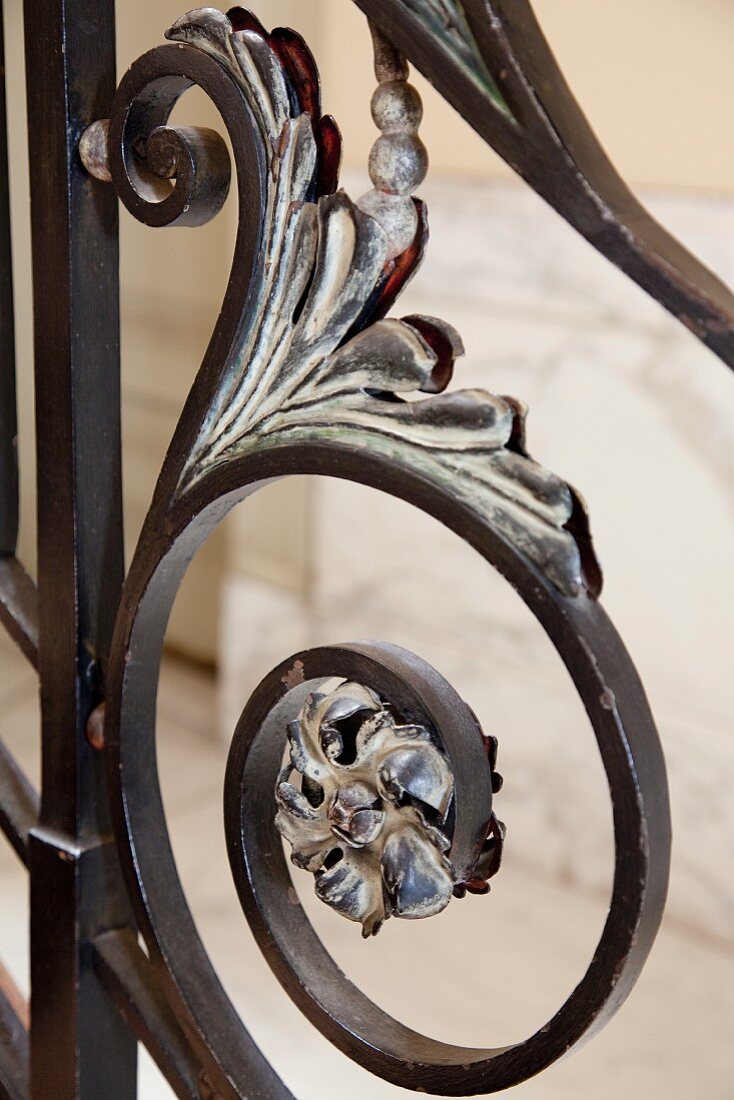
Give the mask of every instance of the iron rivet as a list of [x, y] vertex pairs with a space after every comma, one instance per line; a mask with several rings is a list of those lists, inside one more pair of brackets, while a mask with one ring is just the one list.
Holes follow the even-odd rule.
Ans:
[[90, 714], [86, 724], [85, 733], [86, 739], [93, 749], [101, 752], [105, 746], [105, 703], [101, 702]]

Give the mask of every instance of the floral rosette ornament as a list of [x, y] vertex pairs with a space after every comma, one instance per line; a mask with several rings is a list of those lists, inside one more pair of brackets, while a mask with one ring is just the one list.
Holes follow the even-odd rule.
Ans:
[[[361, 684], [343, 682], [329, 691], [309, 693], [299, 715], [288, 727], [290, 762], [281, 770], [276, 787], [276, 827], [291, 846], [291, 862], [314, 874], [316, 895], [341, 915], [361, 924], [364, 938], [376, 934], [389, 916], [416, 919], [435, 915], [468, 889], [486, 893], [486, 879], [498, 869], [504, 827], [492, 817], [494, 837], [489, 847], [491, 861], [471, 883], [458, 883], [448, 856], [450, 840], [444, 831], [453, 801], [454, 781], [448, 761], [425, 728], [414, 724], [402, 724], [377, 694]], [[300, 789], [291, 781], [294, 771], [300, 774]]]

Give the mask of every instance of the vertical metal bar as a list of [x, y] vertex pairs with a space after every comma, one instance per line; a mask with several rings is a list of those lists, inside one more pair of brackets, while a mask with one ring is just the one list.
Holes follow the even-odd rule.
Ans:
[[94, 976], [90, 941], [97, 932], [129, 922], [127, 904], [110, 835], [102, 756], [84, 738], [87, 718], [102, 697], [104, 668], [123, 576], [119, 388], [118, 219], [114, 192], [85, 174], [77, 153], [77, 141], [88, 123], [108, 115], [115, 85], [114, 0], [28, 0], [24, 3], [33, 261], [38, 493], [39, 647], [42, 720], [42, 784], [40, 825], [31, 835], [31, 1094], [36, 1100], [107, 1097], [124, 1100], [135, 1096], [136, 1050], [134, 1041]]
[[16, 547], [18, 527], [17, 416], [16, 411], [14, 315], [10, 224], [4, 46], [3, 11], [0, 0], [0, 555], [13, 555]]

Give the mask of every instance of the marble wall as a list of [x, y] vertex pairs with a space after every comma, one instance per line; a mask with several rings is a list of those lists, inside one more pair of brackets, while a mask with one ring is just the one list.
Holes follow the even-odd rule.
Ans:
[[[399, 311], [439, 314], [463, 334], [467, 355], [457, 366], [454, 386], [476, 386], [520, 397], [529, 403], [528, 444], [532, 455], [580, 488], [589, 505], [595, 542], [605, 570], [604, 604], [625, 640], [646, 684], [668, 759], [675, 837], [669, 917], [711, 938], [734, 943], [734, 802], [734, 697], [731, 690], [734, 535], [734, 378], [693, 337], [601, 258], [533, 195], [516, 185], [433, 182], [425, 186], [433, 232], [425, 265], [402, 299]], [[300, 597], [236, 573], [225, 586], [222, 643], [222, 722], [227, 738], [252, 685], [277, 661], [306, 644], [381, 637], [417, 651], [450, 679], [500, 741], [500, 769], [507, 779], [496, 808], [508, 825], [508, 854], [544, 876], [594, 892], [607, 891], [612, 873], [609, 801], [590, 729], [567, 675], [541, 630], [513, 592], [458, 539], [409, 507], [373, 491], [325, 479], [308, 487], [315, 510], [304, 554], [313, 562], [310, 583]], [[647, 196], [653, 211], [727, 280], [734, 281], [734, 200], [669, 193]]]

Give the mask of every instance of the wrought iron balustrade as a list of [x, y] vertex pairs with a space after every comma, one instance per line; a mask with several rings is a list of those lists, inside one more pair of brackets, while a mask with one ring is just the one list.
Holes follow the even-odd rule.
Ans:
[[[393, 1084], [442, 1096], [499, 1092], [538, 1073], [600, 1028], [623, 1003], [648, 955], [662, 915], [668, 880], [670, 829], [664, 762], [645, 694], [625, 648], [598, 601], [602, 581], [581, 496], [528, 455], [521, 400], [449, 387], [461, 336], [436, 317], [389, 315], [428, 247], [426, 210], [416, 195], [428, 164], [419, 133], [421, 103], [407, 76], [411, 62], [540, 196], [727, 363], [734, 366], [734, 298], [724, 286], [646, 213], [613, 170], [565, 84], [526, 0], [356, 0], [373, 29], [376, 82], [372, 108], [379, 134], [370, 159], [371, 189], [355, 201], [338, 187], [340, 136], [334, 119], [322, 116], [316, 64], [300, 36], [288, 30], [267, 31], [249, 11], [202, 8], [186, 14], [115, 83], [113, 0], [35, 0], [24, 5], [33, 252], [38, 530], [38, 586], [16, 558], [18, 508], [13, 307], [4, 102], [0, 109], [0, 619], [38, 673], [41, 693], [42, 781], [39, 795], [0, 745], [0, 825], [30, 874], [31, 1010], [0, 971], [0, 1096], [123, 1100], [136, 1094], [136, 1049], [141, 1040], [181, 1097], [286, 1097], [290, 1094], [233, 1009], [198, 936], [173, 862], [155, 764], [155, 700], [167, 615], [190, 558], [230, 509], [273, 478], [324, 473], [377, 488], [418, 506], [464, 539], [520, 593], [566, 664], [593, 727], [612, 797], [616, 858], [610, 913], [585, 977], [545, 1027], [514, 1047], [460, 1048], [415, 1033], [377, 1007], [342, 975], [293, 897], [283, 837], [297, 875], [311, 873], [318, 897], [373, 935], [387, 919], [428, 917], [467, 894], [484, 894], [500, 865], [505, 829], [494, 812], [497, 746], [449, 684], [420, 658], [386, 642], [340, 644], [291, 655], [269, 674], [249, 699], [233, 737], [225, 789], [225, 825], [233, 875], [244, 913], [278, 980], [311, 1020], [346, 1055]], [[238, 183], [238, 225], [231, 276], [216, 327], [173, 437], [130, 569], [123, 571], [119, 416], [118, 201], [149, 227], [204, 224], [219, 211], [230, 186], [231, 163]], [[168, 123], [174, 104], [194, 84], [218, 107], [232, 149], [213, 131]]]

